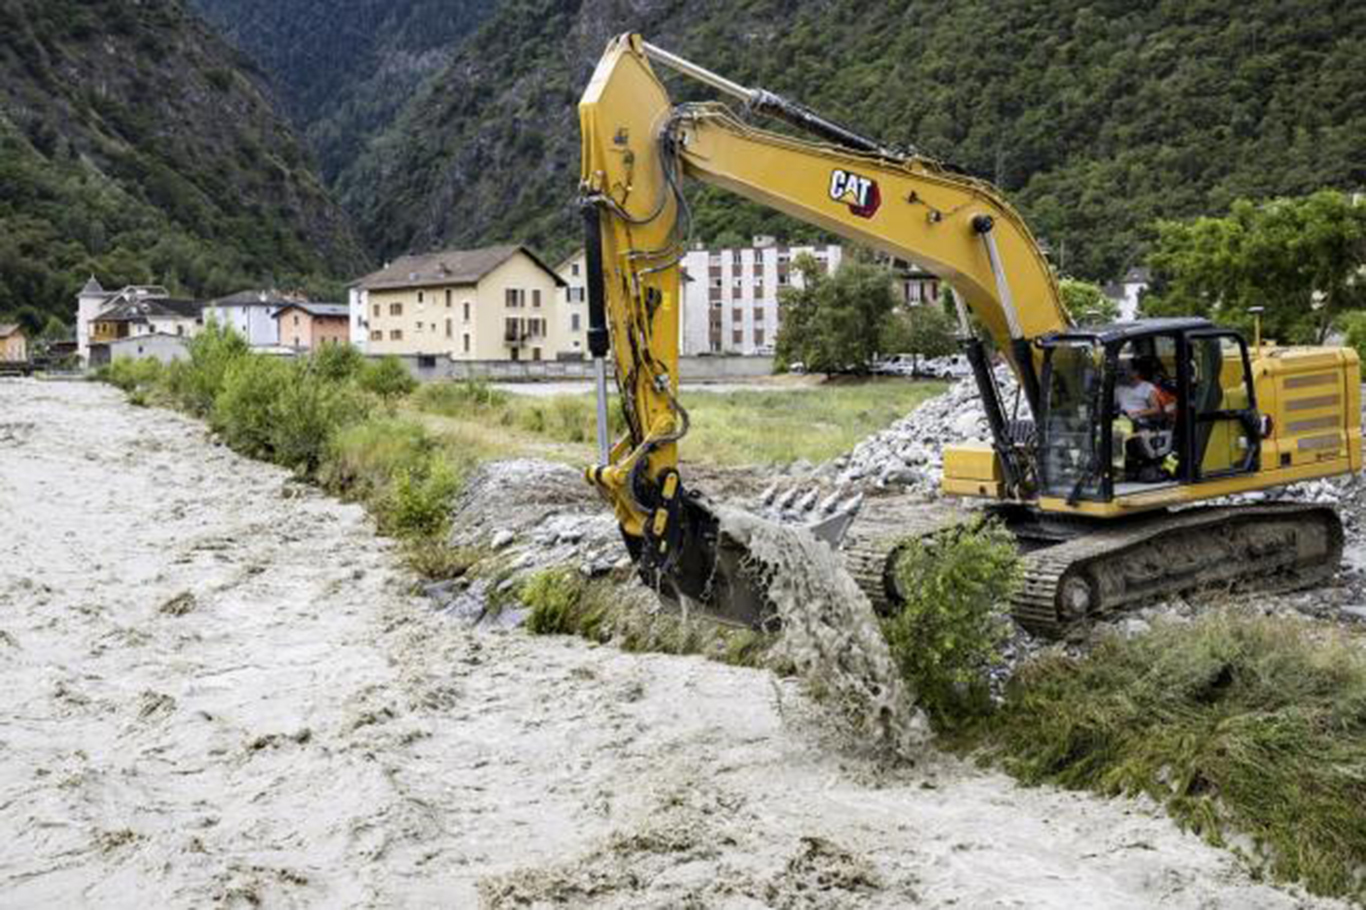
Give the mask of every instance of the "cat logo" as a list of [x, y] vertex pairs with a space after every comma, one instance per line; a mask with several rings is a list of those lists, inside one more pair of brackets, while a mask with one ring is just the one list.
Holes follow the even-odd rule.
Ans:
[[846, 203], [854, 216], [865, 218], [872, 218], [880, 206], [881, 201], [879, 187], [874, 180], [840, 169], [836, 169], [832, 172], [829, 192], [830, 198], [835, 201]]

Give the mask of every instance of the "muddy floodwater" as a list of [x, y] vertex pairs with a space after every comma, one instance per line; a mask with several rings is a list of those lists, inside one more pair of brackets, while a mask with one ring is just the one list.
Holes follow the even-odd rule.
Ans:
[[697, 659], [628, 654], [574, 639], [470, 629], [433, 613], [361, 510], [291, 482], [286, 472], [244, 459], [213, 443], [199, 423], [165, 411], [131, 408], [116, 391], [95, 384], [0, 381], [0, 907], [517, 906], [812, 908], [943, 906], [1273, 908], [1337, 906], [1253, 882], [1227, 853], [1208, 847], [1141, 803], [1027, 788], [931, 753], [914, 768], [889, 772], [828, 742], [793, 683]]

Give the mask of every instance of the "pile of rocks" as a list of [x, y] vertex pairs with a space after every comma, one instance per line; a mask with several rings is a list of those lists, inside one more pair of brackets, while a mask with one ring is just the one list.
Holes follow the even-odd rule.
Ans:
[[461, 578], [427, 585], [427, 593], [443, 611], [476, 624], [519, 625], [525, 612], [517, 608], [490, 610], [491, 603], [538, 572], [551, 567], [576, 566], [587, 578], [630, 567], [615, 517], [584, 480], [580, 472], [566, 465], [530, 459], [488, 462], [467, 483], [453, 508], [449, 546], [484, 554], [472, 572]]
[[[943, 452], [946, 447], [975, 439], [990, 439], [990, 431], [975, 381], [968, 377], [954, 383], [946, 393], [929, 400], [890, 427], [859, 442], [852, 451], [818, 468], [814, 474], [839, 486], [853, 489], [899, 487], [935, 496], [939, 488], [943, 465]], [[1017, 397], [1017, 383], [1008, 369], [999, 366], [996, 376], [1002, 399], [1009, 410]], [[1022, 416], [1027, 416], [1027, 405], [1021, 402]]]

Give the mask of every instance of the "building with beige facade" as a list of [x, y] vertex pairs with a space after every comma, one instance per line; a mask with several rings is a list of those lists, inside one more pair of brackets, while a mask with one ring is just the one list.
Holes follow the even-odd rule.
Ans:
[[566, 313], [565, 281], [525, 245], [503, 245], [471, 250], [451, 250], [403, 257], [354, 283], [350, 297], [350, 329], [352, 340], [360, 338], [368, 354], [443, 355], [455, 360], [548, 360], [581, 358], [584, 350], [581, 338], [575, 347], [570, 314]]
[[27, 361], [28, 357], [27, 339], [23, 328], [17, 324], [0, 324], [0, 363], [17, 363]]

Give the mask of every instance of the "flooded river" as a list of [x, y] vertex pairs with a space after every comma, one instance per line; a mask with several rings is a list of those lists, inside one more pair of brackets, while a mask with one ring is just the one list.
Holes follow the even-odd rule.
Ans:
[[1252, 882], [1233, 861], [1138, 803], [1022, 788], [940, 757], [894, 773], [837, 750], [804, 717], [813, 712], [790, 682], [697, 659], [628, 654], [573, 639], [471, 630], [433, 614], [362, 511], [290, 482], [287, 472], [241, 458], [210, 441], [202, 425], [172, 413], [129, 407], [116, 391], [92, 384], [0, 381], [0, 907], [402, 906], [817, 907], [1259, 907], [1332, 906]]

